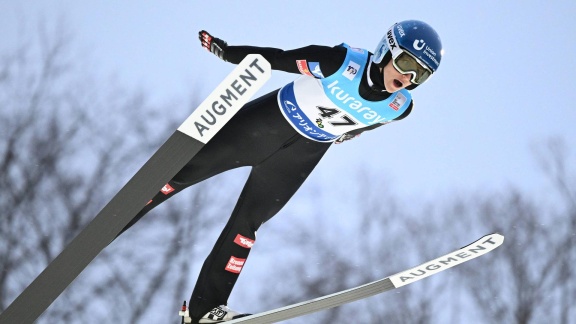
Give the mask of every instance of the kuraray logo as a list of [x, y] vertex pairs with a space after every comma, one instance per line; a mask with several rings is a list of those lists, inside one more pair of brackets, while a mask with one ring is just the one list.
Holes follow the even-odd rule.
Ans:
[[235, 243], [240, 246], [248, 249], [252, 248], [255, 242], [255, 241], [245, 237], [239, 234], [238, 233], [234, 241], [234, 243]]
[[342, 74], [343, 76], [352, 81], [354, 79], [360, 68], [360, 66], [358, 63], [351, 61], [350, 61], [347, 67], [343, 73]]
[[238, 257], [231, 256], [225, 268], [225, 270], [233, 273], [239, 274], [241, 271], [245, 263], [246, 259], [236, 258]]
[[378, 114], [378, 112], [369, 107], [363, 105], [362, 102], [353, 97], [347, 92], [338, 86], [338, 80], [334, 81], [326, 87], [331, 91], [326, 92], [332, 96], [328, 96], [332, 99], [331, 100], [339, 101], [342, 103], [341, 107], [347, 106], [352, 110], [348, 110], [356, 119], [362, 121], [362, 118], [367, 124], [372, 124], [384, 122], [387, 119]]

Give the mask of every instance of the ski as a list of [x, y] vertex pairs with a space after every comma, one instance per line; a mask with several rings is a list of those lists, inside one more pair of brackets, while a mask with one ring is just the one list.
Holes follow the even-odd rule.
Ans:
[[146, 204], [200, 150], [264, 84], [271, 77], [271, 66], [262, 56], [253, 54], [247, 56], [199, 106], [95, 217], [9, 306], [0, 316], [0, 324], [33, 323], [74, 280], [103, 249], [112, 242], [121, 231]]
[[502, 235], [495, 233], [483, 237], [476, 241], [466, 246], [435, 259], [421, 264], [413, 268], [398, 273], [389, 277], [356, 287], [329, 295], [306, 301], [226, 322], [231, 324], [236, 323], [264, 324], [273, 323], [305, 315], [345, 304], [404, 286], [425, 278], [483, 255], [495, 249], [503, 243], [504, 239]]

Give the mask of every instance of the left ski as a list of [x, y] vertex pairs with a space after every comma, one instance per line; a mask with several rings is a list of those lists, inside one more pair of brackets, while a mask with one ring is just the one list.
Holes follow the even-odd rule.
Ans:
[[236, 67], [198, 107], [137, 172], [126, 184], [92, 220], [36, 278], [16, 298], [0, 315], [0, 324], [32, 324], [96, 257], [105, 248], [110, 244], [122, 230], [158, 191], [184, 167], [204, 146], [250, 99], [266, 82], [271, 76], [271, 64], [258, 54], [249, 54]]
[[456, 250], [438, 258], [421, 264], [413, 268], [401, 272], [386, 278], [353, 288], [322, 297], [257, 314], [226, 322], [231, 324], [236, 323], [264, 324], [277, 322], [331, 308], [345, 304], [404, 286], [463, 263], [492, 251], [502, 244], [505, 238], [502, 235], [495, 233], [483, 237], [476, 241], [460, 249]]

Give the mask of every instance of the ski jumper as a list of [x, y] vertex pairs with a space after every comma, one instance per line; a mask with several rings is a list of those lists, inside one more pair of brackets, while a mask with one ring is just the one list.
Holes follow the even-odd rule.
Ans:
[[218, 305], [226, 305], [229, 296], [256, 240], [256, 230], [281, 210], [302, 184], [334, 141], [343, 135], [352, 137], [364, 131], [407, 116], [412, 108], [410, 93], [406, 90], [391, 94], [384, 91], [381, 74], [378, 67], [371, 64], [369, 51], [351, 48], [344, 44], [332, 47], [314, 45], [288, 51], [278, 49], [246, 46], [229, 46], [224, 59], [237, 65], [248, 53], [262, 54], [270, 63], [273, 69], [302, 75], [299, 79], [281, 88], [252, 101], [244, 106], [152, 200], [132, 221], [124, 230], [128, 229], [149, 211], [177, 193], [192, 185], [225, 171], [244, 166], [252, 166], [251, 171], [233, 211], [211, 252], [204, 263], [189, 303], [190, 315], [196, 320]]
[[[341, 45], [347, 49], [345, 60], [339, 69], [331, 75], [324, 77], [319, 62], [301, 62], [300, 66], [307, 66], [311, 68], [303, 71], [305, 75], [283, 87], [280, 91], [278, 97], [278, 103], [285, 117], [300, 134], [311, 139], [322, 142], [332, 142], [344, 134], [358, 129], [390, 122], [404, 113], [411, 104], [411, 96], [408, 90], [403, 89], [380, 101], [370, 101], [363, 99], [359, 92], [359, 84], [363, 74], [369, 54], [367, 50], [352, 48], [345, 44]], [[321, 79], [309, 77], [314, 76]]]

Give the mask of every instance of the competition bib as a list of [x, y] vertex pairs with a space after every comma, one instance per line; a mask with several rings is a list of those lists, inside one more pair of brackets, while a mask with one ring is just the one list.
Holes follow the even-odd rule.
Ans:
[[[353, 130], [380, 123], [387, 123], [398, 117], [409, 107], [411, 100], [411, 93], [404, 89], [392, 94], [388, 99], [381, 101], [369, 101], [362, 98], [358, 92], [361, 79], [368, 60], [368, 52], [364, 50], [351, 48], [344, 44], [348, 51], [344, 63], [337, 72], [326, 78], [317, 79], [311, 76], [304, 75], [283, 87], [278, 93], [278, 102], [284, 116], [295, 129], [304, 136], [316, 141], [325, 142], [333, 141], [343, 134]], [[310, 62], [307, 66], [314, 67], [314, 71], [321, 71], [318, 62]], [[315, 76], [319, 77], [323, 74], [316, 72]]]

